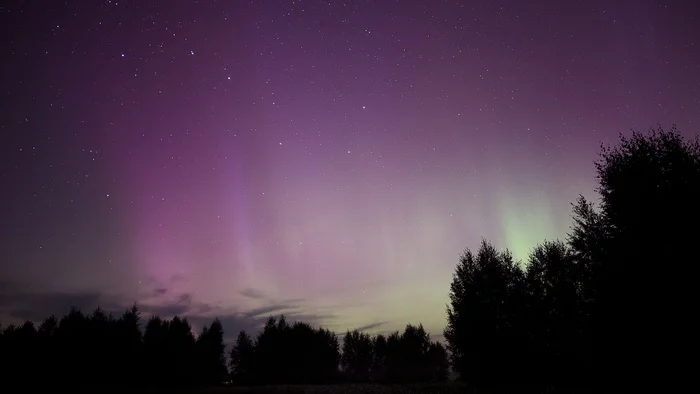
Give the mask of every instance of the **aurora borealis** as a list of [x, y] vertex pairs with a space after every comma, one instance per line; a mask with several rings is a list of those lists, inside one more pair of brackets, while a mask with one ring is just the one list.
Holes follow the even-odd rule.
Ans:
[[452, 272], [464, 248], [475, 248], [483, 236], [523, 260], [537, 241], [565, 237], [570, 221], [570, 204], [579, 193], [595, 198], [594, 161], [601, 143], [614, 143], [619, 132], [675, 123], [683, 133], [694, 133], [700, 120], [700, 9], [694, 1], [576, 1], [554, 5], [548, 1], [145, 1], [9, 1], [0, 6], [2, 53], [0, 169], [0, 319], [3, 323], [64, 313], [71, 305], [120, 311], [137, 300], [145, 313], [184, 314], [195, 322], [220, 316], [230, 336], [241, 328], [252, 329], [273, 312], [340, 331], [364, 326], [371, 332], [387, 332], [419, 321], [438, 339], [445, 322], [445, 308]]

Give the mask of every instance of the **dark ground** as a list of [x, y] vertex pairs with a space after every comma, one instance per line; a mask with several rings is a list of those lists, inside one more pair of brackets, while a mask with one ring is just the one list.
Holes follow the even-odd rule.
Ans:
[[[601, 393], [601, 391], [571, 390], [529, 390], [523, 387], [493, 391], [479, 390], [477, 391], [459, 383], [445, 383], [441, 384], [407, 384], [403, 385], [357, 384], [315, 385], [291, 385], [244, 387], [222, 387], [182, 389], [126, 389], [122, 390], [93, 388], [87, 391], [69, 391], [73, 394], [84, 393], [99, 394], [120, 394], [124, 393], [135, 394], [320, 394], [324, 393], [333, 394], [352, 394], [356, 393], [369, 394], [482, 394], [537, 394], [541, 393], [552, 394], [564, 393], [569, 394], [584, 394]], [[60, 392], [42, 391], [36, 393], [49, 394], [56, 394]], [[29, 391], [22, 390], [23, 394]]]
[[554, 394], [562, 393], [571, 394], [592, 394], [592, 391], [574, 390], [529, 390], [523, 387], [493, 391], [474, 390], [462, 384], [456, 383], [444, 383], [442, 384], [422, 384], [406, 385], [355, 384], [300, 386], [286, 386], [254, 387], [246, 388], [242, 387], [220, 388], [210, 389], [202, 394], [274, 394], [319, 394], [323, 393], [336, 394], [349, 394], [353, 393], [376, 394], [454, 394], [458, 393], [463, 394], [537, 394], [541, 393]]
[[206, 394], [283, 394], [320, 394], [324, 393], [335, 394], [348, 394], [355, 393], [378, 394], [389, 394], [394, 393], [398, 394], [427, 393], [463, 393], [470, 392], [464, 386], [457, 384], [433, 384], [411, 385], [389, 385], [367, 384], [341, 384], [339, 385], [282, 386], [258, 387], [238, 387], [210, 389]]

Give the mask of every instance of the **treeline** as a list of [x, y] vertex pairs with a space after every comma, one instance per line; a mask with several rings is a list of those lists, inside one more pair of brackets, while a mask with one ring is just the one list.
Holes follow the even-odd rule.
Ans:
[[433, 342], [422, 326], [407, 325], [403, 333], [395, 332], [388, 336], [380, 335], [374, 336], [354, 330], [345, 333], [341, 354], [338, 339], [335, 334], [322, 328], [315, 329], [307, 324], [299, 322], [289, 325], [283, 316], [279, 319], [270, 318], [254, 341], [245, 331], [240, 332], [231, 352], [231, 371], [232, 381], [242, 384], [270, 384], [293, 383], [298, 384], [344, 382], [372, 382], [393, 383], [438, 382], [447, 380], [449, 366], [446, 350], [439, 342]]
[[75, 308], [59, 320], [52, 316], [46, 319], [37, 327], [29, 321], [20, 326], [12, 325], [0, 330], [0, 369], [3, 373], [3, 382], [34, 386], [75, 388], [80, 387], [178, 387], [218, 385], [229, 379], [236, 385], [302, 384], [321, 384], [347, 382], [439, 382], [447, 379], [449, 362], [445, 348], [440, 344], [432, 341], [421, 325], [417, 326], [408, 325], [402, 334], [395, 332], [387, 337], [380, 335], [373, 337], [355, 330], [346, 333], [341, 352], [339, 337], [335, 333], [323, 328], [315, 328], [303, 322], [288, 323], [284, 316], [270, 318], [254, 340], [245, 332], [240, 333], [231, 351], [229, 361], [225, 358], [224, 331], [218, 318], [195, 336], [187, 318], [175, 317], [170, 320], [152, 317], [143, 325], [138, 308], [134, 306], [117, 319], [99, 308], [87, 316]]
[[594, 387], [599, 389], [624, 391], [654, 383], [671, 384], [688, 373], [682, 355], [691, 341], [694, 266], [698, 261], [695, 244], [700, 238], [700, 146], [698, 139], [687, 141], [674, 129], [669, 131], [653, 130], [647, 135], [635, 133], [615, 147], [604, 147], [596, 164], [600, 204], [598, 208], [581, 196], [573, 205], [573, 225], [565, 240], [545, 241], [534, 248], [525, 264], [516, 263], [509, 251], [499, 251], [484, 239], [476, 252], [466, 250], [454, 273], [448, 308], [448, 325], [444, 332], [454, 370], [462, 381], [478, 387], [514, 386]]
[[223, 329], [219, 321], [215, 320], [195, 337], [189, 322], [184, 318], [174, 317], [171, 321], [155, 317], [149, 319], [142, 333], [140, 314], [136, 305], [117, 319], [99, 308], [87, 316], [75, 308], [59, 320], [52, 316], [46, 319], [37, 327], [29, 321], [20, 326], [9, 326], [0, 331], [0, 369], [3, 373], [3, 384], [20, 384], [24, 387], [41, 386], [51, 387], [110, 386], [132, 387], [137, 386], [178, 386], [219, 384], [226, 378], [227, 372], [224, 356]]

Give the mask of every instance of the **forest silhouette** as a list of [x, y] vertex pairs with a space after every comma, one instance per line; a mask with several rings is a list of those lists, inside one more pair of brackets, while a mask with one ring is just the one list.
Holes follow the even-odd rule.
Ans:
[[154, 318], [143, 321], [136, 306], [116, 318], [99, 309], [87, 315], [74, 308], [64, 318], [49, 317], [37, 326], [32, 322], [0, 329], [0, 367], [4, 383], [71, 388], [96, 385], [122, 387], [213, 386], [228, 380], [235, 385], [325, 384], [332, 383], [407, 383], [445, 382], [450, 368], [460, 382], [480, 390], [507, 389], [611, 389], [675, 378], [683, 368], [678, 354], [690, 336], [690, 265], [698, 258], [693, 246], [700, 234], [700, 142], [684, 139], [674, 127], [667, 131], [659, 127], [646, 133], [634, 132], [631, 137], [622, 137], [615, 147], [602, 146], [599, 159], [595, 163], [600, 201], [596, 206], [581, 195], [572, 205], [573, 223], [564, 240], [547, 240], [535, 246], [526, 262], [515, 261], [509, 250], [499, 250], [485, 239], [474, 252], [467, 248], [457, 264], [449, 291], [444, 345], [432, 340], [422, 326], [407, 325], [403, 332], [374, 336], [355, 330], [344, 333], [342, 343], [337, 333], [301, 322], [288, 323], [284, 316], [270, 318], [258, 333], [240, 332], [229, 354], [225, 353], [223, 327], [217, 319], [196, 335], [186, 317]]

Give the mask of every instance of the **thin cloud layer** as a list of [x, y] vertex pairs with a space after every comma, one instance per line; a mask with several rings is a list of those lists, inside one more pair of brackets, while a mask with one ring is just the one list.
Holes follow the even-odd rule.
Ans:
[[[157, 287], [145, 293], [151, 295], [146, 302], [135, 301], [124, 295], [118, 296], [104, 294], [96, 291], [88, 292], [40, 292], [28, 287], [6, 281], [0, 283], [0, 320], [9, 324], [17, 324], [28, 320], [37, 323], [50, 316], [60, 317], [68, 313], [71, 308], [76, 308], [86, 313], [90, 313], [99, 307], [117, 317], [134, 304], [138, 306], [144, 320], [156, 315], [165, 318], [180, 316], [188, 317], [196, 334], [216, 318], [221, 321], [225, 331], [225, 341], [230, 344], [242, 330], [254, 335], [260, 330], [269, 317], [283, 314], [291, 321], [303, 321], [318, 327], [336, 316], [330, 313], [322, 314], [305, 312], [303, 304], [294, 300], [270, 304], [250, 309], [235, 311], [217, 305], [196, 301], [194, 294], [182, 293], [176, 295], [170, 290], [164, 287]], [[249, 289], [245, 292], [255, 299], [268, 299], [263, 292]]]

